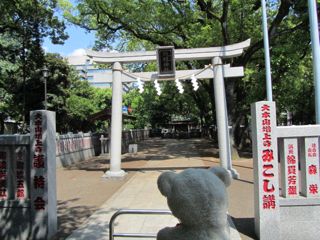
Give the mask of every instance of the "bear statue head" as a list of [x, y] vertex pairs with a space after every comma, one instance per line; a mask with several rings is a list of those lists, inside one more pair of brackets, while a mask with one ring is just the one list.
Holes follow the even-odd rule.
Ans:
[[228, 200], [226, 188], [231, 182], [230, 174], [223, 168], [219, 167], [215, 167], [210, 169], [188, 169], [179, 173], [169, 172], [165, 172], [160, 175], [158, 179], [158, 187], [162, 195], [164, 195], [167, 199], [168, 205], [174, 216], [177, 217], [182, 224], [187, 227], [199, 227], [203, 228], [218, 227], [227, 224], [227, 219], [226, 215], [228, 204]]

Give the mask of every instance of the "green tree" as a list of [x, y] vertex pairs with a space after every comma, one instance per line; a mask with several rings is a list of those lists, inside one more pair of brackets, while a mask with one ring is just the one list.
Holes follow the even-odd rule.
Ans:
[[[49, 53], [45, 55], [45, 62], [48, 70], [47, 83], [47, 102], [48, 110], [57, 112], [56, 113], [57, 132], [65, 132], [69, 129], [69, 124], [67, 120], [68, 116], [70, 110], [67, 105], [67, 101], [71, 96], [72, 92], [70, 90], [75, 84], [80, 77], [76, 71], [68, 65], [66, 61], [60, 55], [56, 54]], [[42, 99], [38, 101], [43, 103], [44, 99], [44, 85], [43, 81], [39, 83], [43, 90], [37, 95]], [[79, 88], [83, 87], [79, 83]], [[43, 105], [38, 107], [43, 108]], [[44, 80], [44, 78], [41, 79]]]
[[95, 88], [94, 91], [94, 96], [93, 103], [95, 104], [96, 108], [102, 110], [107, 108], [111, 108], [112, 88]]
[[71, 84], [67, 91], [68, 93], [68, 97], [66, 100], [66, 116], [63, 120], [66, 126], [63, 132], [70, 131], [76, 132], [79, 131], [87, 132], [85, 131], [94, 131], [105, 130], [105, 125], [104, 121], [99, 120], [92, 122], [90, 116], [102, 110], [111, 109], [111, 96], [112, 94], [111, 89], [106, 89], [94, 88], [86, 81], [81, 80], [78, 75], [77, 77], [71, 79]]
[[70, 87], [68, 91], [70, 96], [66, 100], [67, 116], [65, 120], [67, 123], [67, 131], [75, 132], [76, 131], [87, 131], [92, 130], [92, 127], [88, 120], [88, 116], [97, 111], [97, 109], [92, 100], [94, 95], [94, 90], [87, 81], [84, 81], [79, 79], [73, 79]]
[[124, 105], [132, 107], [132, 114], [136, 119], [132, 125], [136, 128], [142, 128], [146, 126], [150, 126], [156, 128], [164, 126], [171, 121], [173, 116], [178, 116], [184, 118], [192, 119], [200, 123], [203, 121], [199, 112], [199, 110], [194, 103], [195, 99], [191, 97], [192, 93], [187, 92], [194, 92], [190, 88], [188, 83], [184, 84], [184, 88], [187, 94], [179, 94], [174, 82], [161, 82], [161, 86], [163, 93], [159, 96], [157, 95], [152, 82], [145, 83], [145, 90], [141, 95], [137, 89], [129, 92], [124, 95]]
[[[45, 60], [44, 53], [41, 47], [41, 43], [45, 37], [50, 37], [53, 43], [61, 43], [68, 37], [64, 32], [65, 27], [63, 21], [58, 20], [54, 15], [54, 10], [56, 6], [56, 1], [36, 0], [16, 0], [12, 1], [6, 0], [0, 1], [0, 7], [2, 15], [0, 21], [0, 89], [7, 96], [12, 96], [10, 100], [8, 110], [1, 113], [1, 116], [11, 115], [18, 121], [22, 120], [25, 124], [28, 120], [30, 110], [39, 109], [42, 105], [40, 94], [36, 94], [42, 91], [42, 72], [40, 71], [44, 66]], [[3, 117], [0, 117], [0, 126], [3, 122]]]

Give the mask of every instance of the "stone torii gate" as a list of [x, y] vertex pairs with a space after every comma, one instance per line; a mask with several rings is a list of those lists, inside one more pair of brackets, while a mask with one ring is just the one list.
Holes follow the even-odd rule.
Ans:
[[[229, 134], [227, 108], [224, 81], [224, 78], [240, 77], [244, 76], [243, 67], [232, 67], [228, 64], [223, 65], [222, 59], [228, 59], [239, 56], [243, 53], [244, 50], [250, 46], [250, 39], [228, 46], [204, 48], [184, 49], [174, 49], [175, 61], [198, 60], [212, 60], [212, 67], [203, 69], [176, 71], [174, 78], [164, 80], [168, 80], [181, 79], [179, 80], [189, 79], [192, 74], [195, 74], [198, 79], [213, 79], [214, 83], [214, 89], [219, 149], [220, 165], [229, 171], [235, 179], [239, 175], [232, 167], [231, 152]], [[150, 72], [130, 73], [122, 69], [122, 64], [157, 61], [156, 51], [133, 52], [119, 53], [99, 52], [87, 50], [87, 54], [94, 62], [102, 64], [113, 64], [112, 89], [112, 106], [111, 129], [111, 147], [110, 170], [105, 173], [104, 177], [122, 177], [126, 174], [121, 168], [121, 144], [122, 122], [122, 83], [129, 82], [135, 82], [139, 77], [150, 81], [163, 79], [159, 78], [157, 72]]]

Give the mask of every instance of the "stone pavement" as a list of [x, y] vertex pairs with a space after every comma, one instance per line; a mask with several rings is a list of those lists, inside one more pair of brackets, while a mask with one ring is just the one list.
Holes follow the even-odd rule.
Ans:
[[[181, 169], [191, 167], [205, 167], [218, 165], [217, 150], [213, 148], [212, 143], [206, 140], [195, 139], [177, 140], [172, 139], [168, 140], [155, 139], [139, 144], [139, 151], [137, 155], [124, 154], [122, 167], [127, 171], [138, 171], [124, 184], [92, 215], [87, 220], [83, 225], [72, 233], [67, 239], [71, 240], [76, 239], [109, 239], [109, 221], [112, 215], [119, 209], [168, 209], [165, 198], [158, 191], [156, 182], [159, 175], [166, 170], [178, 171]], [[240, 174], [240, 180], [234, 180], [228, 190], [229, 198], [229, 206], [230, 223], [234, 222], [239, 232], [232, 226], [231, 231], [232, 239], [254, 239], [253, 228], [253, 204], [252, 159], [241, 159], [234, 164], [236, 169]], [[123, 215], [118, 217], [115, 226], [115, 233], [155, 233], [165, 226], [175, 226], [177, 221], [173, 216], [145, 215]], [[82, 167], [88, 169], [90, 164], [95, 168], [108, 168], [108, 161], [101, 161], [101, 157], [95, 160], [80, 164]], [[118, 181], [109, 179], [106, 182]], [[95, 165], [95, 162], [100, 164]]]

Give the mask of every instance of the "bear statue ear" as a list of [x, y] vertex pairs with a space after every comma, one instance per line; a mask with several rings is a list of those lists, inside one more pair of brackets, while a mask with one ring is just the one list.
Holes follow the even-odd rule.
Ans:
[[210, 171], [217, 176], [218, 176], [220, 180], [224, 183], [226, 187], [230, 186], [231, 182], [231, 180], [232, 180], [230, 175], [228, 171], [224, 168], [220, 167], [213, 167], [208, 170]]
[[158, 178], [157, 182], [158, 188], [163, 196], [167, 197], [171, 194], [172, 188], [172, 184], [173, 178], [174, 178], [176, 174], [172, 172], [163, 172]]

